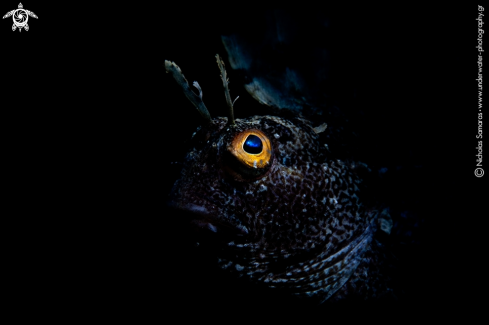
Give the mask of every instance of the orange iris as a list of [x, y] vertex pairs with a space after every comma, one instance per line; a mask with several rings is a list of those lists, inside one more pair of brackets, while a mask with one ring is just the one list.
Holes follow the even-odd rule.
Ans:
[[[242, 132], [236, 136], [228, 147], [228, 149], [241, 163], [250, 168], [258, 168], [256, 169], [264, 168], [270, 163], [271, 157], [271, 146], [270, 142], [268, 138], [262, 131], [256, 129], [246, 130], [247, 131]], [[247, 152], [244, 148], [246, 146], [245, 143], [250, 135], [258, 137], [261, 141], [262, 148], [261, 152], [257, 153], [251, 153]]]

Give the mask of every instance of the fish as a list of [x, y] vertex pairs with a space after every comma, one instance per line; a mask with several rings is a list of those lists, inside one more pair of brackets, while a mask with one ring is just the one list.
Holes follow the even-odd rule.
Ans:
[[202, 122], [190, 140], [179, 179], [175, 182], [168, 199], [168, 206], [185, 213], [196, 234], [195, 238], [210, 246], [215, 253], [220, 268], [256, 284], [314, 304], [349, 299], [388, 299], [396, 297], [388, 272], [390, 263], [383, 245], [376, 235], [381, 232], [388, 233], [393, 225], [388, 212], [372, 200], [366, 180], [371, 171], [366, 164], [349, 159], [339, 159], [329, 151], [327, 144], [322, 142], [320, 136], [329, 126], [323, 123], [317, 126], [302, 116], [257, 115], [235, 120], [224, 61], [217, 55], [229, 116], [212, 118], [203, 101], [203, 93], [199, 83], [193, 82], [198, 94], [192, 91], [179, 66], [170, 61], [165, 61], [166, 72], [171, 74], [200, 114]]

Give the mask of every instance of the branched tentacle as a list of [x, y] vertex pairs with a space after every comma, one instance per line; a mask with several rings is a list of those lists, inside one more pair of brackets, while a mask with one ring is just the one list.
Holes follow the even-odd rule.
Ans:
[[202, 99], [202, 91], [198, 83], [194, 81], [193, 85], [198, 89], [200, 94], [197, 95], [191, 90], [189, 85], [180, 68], [173, 62], [165, 60], [165, 67], [166, 71], [171, 73], [174, 78], [183, 90], [185, 95], [192, 103], [197, 109], [203, 118], [207, 123], [211, 123], [212, 121], [211, 117]]
[[226, 102], [229, 108], [228, 115], [228, 124], [233, 125], [235, 125], [234, 115], [233, 108], [233, 102], [231, 102], [231, 98], [230, 93], [228, 86], [229, 82], [225, 68], [223, 60], [220, 58], [218, 54], [216, 54], [216, 57], [219, 68], [221, 72], [221, 77], [225, 91]]

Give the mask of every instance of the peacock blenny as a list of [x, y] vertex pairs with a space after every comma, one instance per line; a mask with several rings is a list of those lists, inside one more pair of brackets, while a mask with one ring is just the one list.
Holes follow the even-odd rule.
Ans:
[[229, 111], [228, 117], [211, 118], [202, 100], [202, 91], [197, 82], [193, 84], [201, 93], [197, 96], [190, 88], [179, 67], [173, 62], [165, 61], [166, 72], [171, 73], [188, 98], [197, 108], [203, 119], [202, 124], [194, 134], [181, 173], [170, 194], [169, 206], [189, 213], [194, 226], [217, 240], [216, 252], [220, 267], [254, 282], [264, 284], [271, 289], [279, 289], [316, 303], [352, 298], [371, 299], [394, 296], [384, 271], [386, 262], [381, 243], [374, 237], [379, 228], [381, 211], [365, 197], [367, 192], [362, 176], [367, 168], [363, 163], [333, 158], [318, 136], [327, 126], [313, 127], [310, 121], [301, 117], [287, 118], [267, 115], [235, 120], [223, 61], [217, 56]]

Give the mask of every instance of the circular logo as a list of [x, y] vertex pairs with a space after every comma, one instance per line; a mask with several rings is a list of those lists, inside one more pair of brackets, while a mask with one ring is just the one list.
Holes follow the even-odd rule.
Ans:
[[18, 27], [22, 27], [26, 25], [27, 24], [28, 16], [26, 11], [22, 9], [18, 9], [13, 13], [12, 17], [13, 15], [14, 24]]
[[480, 178], [481, 177], [484, 175], [484, 170], [481, 168], [476, 168], [474, 174], [475, 172], [475, 176]]

